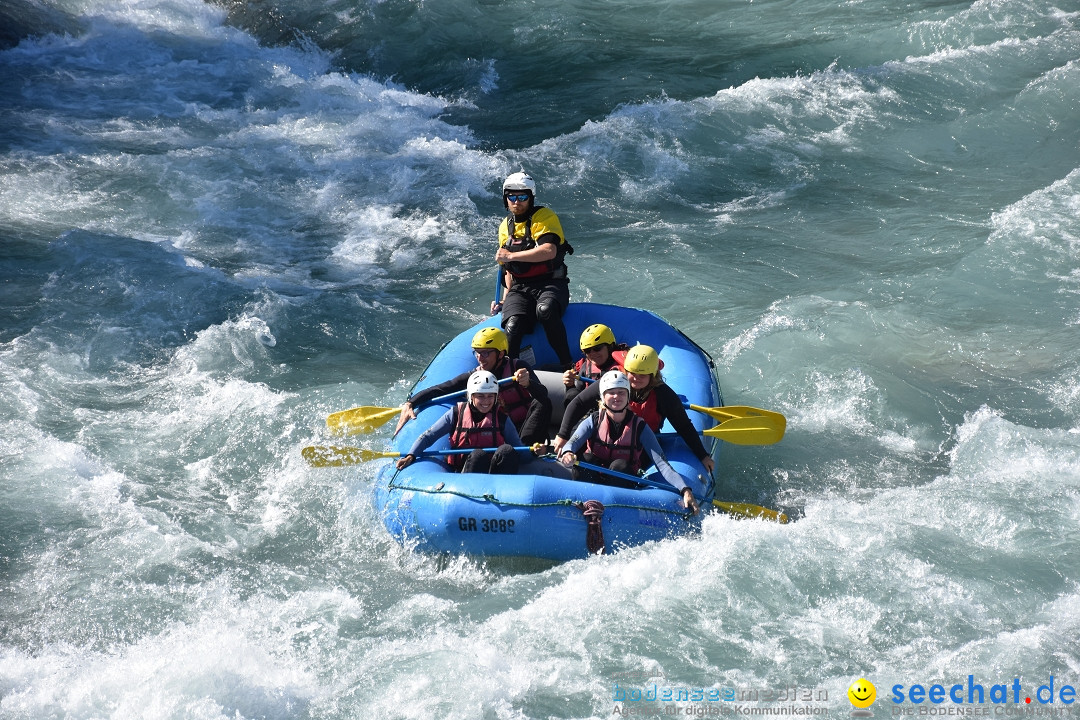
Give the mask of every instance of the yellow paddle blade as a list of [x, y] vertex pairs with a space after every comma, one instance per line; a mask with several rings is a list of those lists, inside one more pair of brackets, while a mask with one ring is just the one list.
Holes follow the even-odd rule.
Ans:
[[382, 426], [400, 414], [400, 408], [388, 408], [373, 406], [362, 406], [336, 412], [327, 417], [326, 422], [329, 429], [336, 434], [346, 434], [369, 433]]
[[780, 413], [747, 406], [706, 407], [690, 404], [689, 408], [707, 415], [721, 422], [731, 418], [755, 418], [776, 428], [782, 435], [786, 427], [786, 418]]
[[353, 447], [325, 446], [309, 446], [302, 449], [302, 455], [312, 467], [339, 467], [358, 464], [377, 459], [401, 457], [401, 453], [387, 451], [383, 452]]
[[784, 435], [784, 427], [778, 427], [766, 418], [758, 417], [746, 417], [729, 419], [714, 427], [705, 430], [703, 434], [721, 439], [732, 444], [749, 445], [765, 445], [777, 443]]
[[763, 507], [749, 504], [725, 502], [714, 500], [712, 505], [735, 517], [754, 518], [759, 518], [784, 524], [788, 523], [789, 519], [784, 513]]

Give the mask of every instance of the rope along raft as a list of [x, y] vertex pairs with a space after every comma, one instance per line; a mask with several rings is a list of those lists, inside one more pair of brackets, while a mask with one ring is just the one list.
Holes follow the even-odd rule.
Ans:
[[[602, 525], [602, 518], [606, 507], [598, 500], [579, 502], [568, 499], [545, 503], [525, 503], [501, 501], [493, 493], [471, 494], [455, 490], [445, 489], [441, 482], [434, 487], [421, 488], [396, 483], [396, 472], [388, 484], [388, 490], [392, 489], [430, 494], [449, 494], [473, 500], [480, 500], [508, 507], [516, 507], [537, 508], [559, 506], [571, 506], [581, 511], [587, 521], [586, 536], [586, 548], [590, 554], [603, 554], [606, 548]], [[659, 508], [634, 504], [614, 503], [610, 507], [642, 510], [673, 515], [687, 520], [693, 515], [689, 511], [681, 512]]]
[[[482, 500], [495, 504], [510, 507], [537, 508], [559, 506], [576, 506], [582, 504], [578, 501], [567, 499], [544, 503], [525, 503], [500, 500], [496, 495], [491, 493], [473, 494], [443, 488], [441, 483], [434, 487], [415, 487], [396, 483], [396, 474], [386, 488], [393, 490], [409, 491], [428, 494], [450, 494], [460, 497], [475, 500]], [[639, 510], [672, 515], [685, 519], [691, 518], [693, 514], [688, 511], [679, 511], [644, 505], [624, 503], [612, 503], [606, 507], [613, 507]]]

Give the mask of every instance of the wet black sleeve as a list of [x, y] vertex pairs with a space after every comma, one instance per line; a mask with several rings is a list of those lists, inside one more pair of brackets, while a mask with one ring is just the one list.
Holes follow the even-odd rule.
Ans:
[[439, 396], [454, 392], [462, 391], [467, 389], [467, 381], [472, 372], [466, 372], [455, 377], [450, 380], [429, 387], [415, 393], [409, 398], [409, 402], [415, 407], [426, 403]]
[[669, 386], [663, 384], [656, 387], [653, 392], [657, 393], [658, 409], [662, 416], [667, 419], [695, 456], [701, 459], [709, 456], [702, 443], [699, 432], [690, 420], [680, 398]]
[[529, 368], [530, 383], [527, 389], [530, 394], [533, 398], [542, 402], [549, 400], [549, 394], [547, 388], [534, 372], [532, 368]]
[[581, 419], [597, 408], [600, 397], [599, 388], [599, 383], [595, 382], [590, 384], [576, 396], [564, 410], [558, 436], [564, 438], [569, 438], [577, 424]]

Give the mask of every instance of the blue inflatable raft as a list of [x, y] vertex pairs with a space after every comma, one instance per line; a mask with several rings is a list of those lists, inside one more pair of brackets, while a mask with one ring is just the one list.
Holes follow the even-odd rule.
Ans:
[[[490, 558], [521, 557], [560, 561], [587, 556], [588, 521], [584, 513], [587, 501], [597, 501], [605, 507], [600, 522], [606, 552], [697, 531], [702, 515], [688, 515], [678, 494], [658, 487], [623, 488], [546, 476], [542, 459], [526, 464], [519, 475], [466, 474], [450, 472], [439, 459], [420, 459], [400, 472], [389, 462], [379, 472], [374, 491], [375, 505], [391, 535], [423, 552], [476, 555]], [[651, 345], [664, 361], [663, 378], [686, 402], [708, 407], [723, 405], [713, 361], [709, 355], [681, 332], [650, 311], [593, 303], [576, 303], [569, 306], [563, 319], [572, 348], [585, 327], [597, 322], [609, 325], [620, 343]], [[476, 368], [470, 340], [481, 327], [498, 327], [498, 315], [468, 329], [444, 345], [417, 382], [416, 391]], [[671, 466], [684, 477], [705, 512], [714, 497], [713, 479], [666, 422], [660, 433], [660, 443]], [[393, 440], [393, 450], [406, 454], [417, 437], [452, 405], [449, 401], [417, 410], [417, 419], [409, 422]], [[522, 342], [521, 358], [538, 368], [558, 362], [539, 327]], [[550, 393], [554, 411], [552, 438], [561, 418], [564, 392], [560, 373], [537, 371]], [[715, 421], [702, 413], [687, 413], [700, 431], [713, 426]], [[721, 442], [706, 435], [703, 444], [715, 457]], [[666, 485], [656, 472], [645, 477], [659, 485]], [[433, 445], [432, 450], [449, 448], [446, 438]]]

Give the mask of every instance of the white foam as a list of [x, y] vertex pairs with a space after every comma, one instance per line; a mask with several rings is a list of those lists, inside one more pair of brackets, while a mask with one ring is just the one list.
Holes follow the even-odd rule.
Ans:
[[[6, 157], [0, 217], [8, 222], [48, 228], [77, 228], [172, 244], [199, 262], [216, 264], [232, 250], [244, 261], [240, 276], [247, 281], [318, 286], [351, 278], [362, 265], [371, 281], [378, 278], [374, 266], [389, 256], [401, 268], [423, 261], [415, 252], [417, 228], [433, 228], [431, 242], [462, 248], [481, 222], [469, 195], [491, 196], [490, 187], [503, 161], [473, 149], [470, 131], [438, 120], [449, 101], [360, 76], [330, 70], [330, 55], [312, 46], [262, 48], [249, 36], [226, 25], [223, 9], [191, 0], [127, 0], [123, 3], [85, 2], [75, 9], [93, 19], [83, 36], [26, 40], [4, 58], [12, 71], [40, 78], [34, 98], [16, 109], [20, 121], [33, 125], [46, 116], [49, 129], [28, 153]], [[330, 265], [340, 264], [340, 274], [311, 279], [311, 258], [321, 254]], [[309, 236], [301, 242], [292, 229], [302, 216]], [[297, 269], [297, 253], [309, 260]]]
[[274, 603], [248, 602], [232, 613], [226, 609], [189, 624], [177, 623], [158, 635], [153, 635], [109, 653], [80, 648], [57, 648], [45, 653], [31, 654], [8, 648], [0, 653], [0, 672], [7, 680], [8, 689], [0, 703], [5, 713], [37, 717], [55, 713], [70, 717], [145, 717], [168, 718], [293, 717], [305, 711], [321, 694], [317, 677], [299, 666], [266, 631], [280, 620]]

